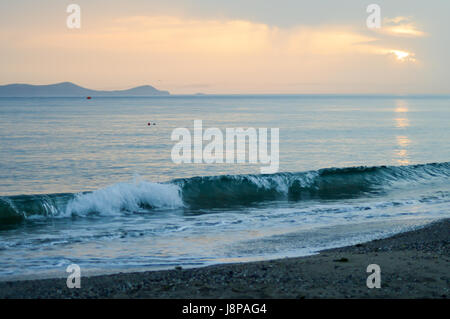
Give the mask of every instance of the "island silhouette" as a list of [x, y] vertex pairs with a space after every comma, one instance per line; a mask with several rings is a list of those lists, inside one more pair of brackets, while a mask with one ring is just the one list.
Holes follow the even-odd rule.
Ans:
[[113, 90], [109, 91], [99, 90], [94, 90], [82, 87], [70, 82], [64, 82], [55, 84], [43, 85], [17, 84], [0, 85], [0, 97], [85, 97], [89, 96], [96, 97], [121, 96], [167, 96], [171, 94], [167, 91], [158, 90], [154, 87], [149, 85], [145, 85], [123, 90]]

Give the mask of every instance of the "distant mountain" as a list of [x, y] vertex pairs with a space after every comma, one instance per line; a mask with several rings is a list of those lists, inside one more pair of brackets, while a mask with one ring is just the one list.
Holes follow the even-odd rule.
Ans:
[[70, 82], [64, 82], [62, 83], [47, 85], [12, 84], [0, 86], [0, 97], [80, 97], [91, 96], [95, 97], [116, 96], [164, 96], [171, 94], [167, 91], [161, 91], [149, 85], [141, 86], [125, 90], [103, 91], [93, 90], [81, 87]]

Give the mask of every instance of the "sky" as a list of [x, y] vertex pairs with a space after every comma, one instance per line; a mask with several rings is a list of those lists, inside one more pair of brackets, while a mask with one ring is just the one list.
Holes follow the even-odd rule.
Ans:
[[[0, 0], [0, 84], [18, 83], [45, 84], [69, 81], [88, 88], [105, 90], [130, 88], [141, 85], [151, 85], [174, 94], [206, 93], [211, 94], [450, 94], [449, 75], [450, 33], [450, 0], [398, 0], [394, 1], [328, 0], [307, 1], [295, 0], [171, 0], [165, 1], [143, 0], [16, 0], [12, 1]], [[80, 28], [68, 28], [67, 20], [70, 15], [66, 10], [71, 3], [80, 6]], [[367, 6], [377, 4], [380, 9], [380, 28], [369, 28]]]

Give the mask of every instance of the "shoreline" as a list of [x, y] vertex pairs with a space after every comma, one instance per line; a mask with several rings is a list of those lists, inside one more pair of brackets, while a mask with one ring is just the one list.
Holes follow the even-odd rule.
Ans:
[[[124, 273], [81, 277], [81, 289], [67, 289], [66, 278], [43, 279], [0, 282], [0, 298], [180, 298], [184, 299], [209, 298], [405, 298], [450, 298], [450, 218], [433, 222], [419, 229], [398, 234], [387, 238], [356, 245], [320, 251], [318, 255], [241, 263], [223, 264], [194, 268]], [[368, 289], [366, 285], [367, 278], [370, 274], [365, 271], [369, 264], [378, 264], [381, 269], [381, 288]]]

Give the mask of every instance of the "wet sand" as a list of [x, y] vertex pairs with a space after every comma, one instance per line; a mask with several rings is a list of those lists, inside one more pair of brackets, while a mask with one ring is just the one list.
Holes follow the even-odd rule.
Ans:
[[[446, 219], [417, 230], [396, 235], [392, 237], [347, 247], [323, 251], [319, 254], [314, 256], [245, 263], [225, 264], [192, 269], [179, 269], [133, 273], [124, 273], [81, 278], [81, 289], [67, 289], [65, 279], [49, 279], [7, 282], [0, 282], [0, 298], [374, 298], [450, 298], [450, 288], [450, 219]], [[365, 271], [369, 264], [378, 264], [381, 269], [381, 288], [369, 289], [365, 283], [370, 274]]]

